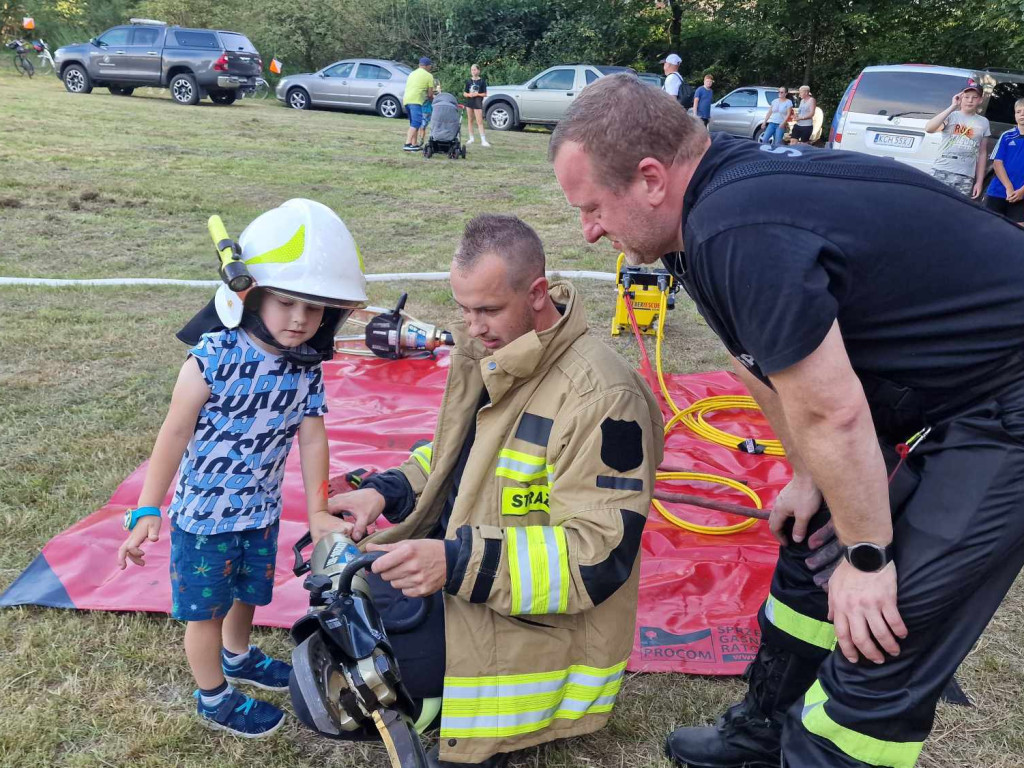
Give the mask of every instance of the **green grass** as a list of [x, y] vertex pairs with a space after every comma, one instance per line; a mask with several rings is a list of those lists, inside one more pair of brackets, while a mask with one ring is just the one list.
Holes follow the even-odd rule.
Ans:
[[[17, 79], [0, 69], [4, 124], [0, 158], [0, 276], [76, 277], [148, 276], [211, 279], [216, 265], [204, 224], [210, 213], [220, 213], [234, 235], [258, 213], [292, 196], [312, 196], [338, 210], [356, 237], [371, 272], [444, 270], [465, 221], [480, 212], [515, 212], [539, 230], [553, 267], [610, 271], [615, 263], [608, 246], [587, 246], [545, 160], [545, 132], [492, 134], [493, 150], [471, 149], [469, 161], [425, 160], [400, 152], [404, 123], [351, 114], [289, 111], [272, 102], [181, 108], [153, 90], [125, 99], [99, 90], [88, 96], [71, 96], [53, 78]], [[182, 349], [172, 334], [209, 296], [202, 288], [0, 288], [0, 591], [11, 583], [48, 539], [105, 503], [118, 483], [147, 456], [162, 418]], [[21, 608], [0, 612], [0, 767], [168, 766], [241, 768], [255, 765], [385, 767], [383, 749], [321, 741], [291, 722], [277, 739], [251, 743], [205, 731], [190, 716], [193, 687], [181, 648], [182, 625], [162, 616]], [[978, 705], [974, 710], [943, 706], [920, 766], [1019, 766], [1024, 760], [1024, 671], [1022, 591], [1019, 583], [962, 669], [959, 680]], [[588, 768], [668, 766], [660, 756], [663, 737], [674, 725], [707, 723], [744, 690], [740, 681], [673, 675], [630, 675], [609, 727], [595, 735], [524, 752], [515, 765]], [[670, 318], [666, 358], [674, 371], [708, 370], [724, 365], [719, 345], [685, 301]], [[409, 289], [411, 311], [425, 319], [447, 324], [456, 314], [444, 283], [371, 284], [371, 301], [383, 305]], [[595, 334], [606, 339], [613, 293], [608, 284], [580, 282]], [[284, 655], [290, 644], [283, 631], [258, 630], [259, 643]], [[625, 335], [612, 344], [635, 362], [636, 344]]]

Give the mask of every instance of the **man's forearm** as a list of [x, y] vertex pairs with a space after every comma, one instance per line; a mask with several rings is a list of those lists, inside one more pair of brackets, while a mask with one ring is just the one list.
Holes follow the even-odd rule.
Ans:
[[739, 361], [734, 358], [730, 360], [735, 371], [764, 414], [776, 436], [781, 441], [786, 454], [786, 458], [795, 475], [810, 475], [809, 470], [799, 455], [797, 447], [790, 433], [790, 429], [780, 401], [777, 394], [749, 372]]

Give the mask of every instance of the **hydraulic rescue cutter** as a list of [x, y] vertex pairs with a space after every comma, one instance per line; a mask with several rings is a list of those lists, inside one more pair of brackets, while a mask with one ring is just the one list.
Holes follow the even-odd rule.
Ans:
[[[307, 573], [303, 586], [310, 592], [310, 610], [290, 629], [294, 643], [290, 692], [295, 714], [307, 726], [325, 737], [352, 740], [383, 740], [394, 768], [427, 768], [427, 757], [414, 724], [417, 707], [404, 686], [383, 620], [374, 605], [366, 579], [360, 573], [384, 552], [361, 553], [351, 539], [337, 532], [322, 536], [308, 561], [303, 560], [302, 549], [312, 542], [308, 533], [294, 545], [296, 577]], [[416, 614], [403, 620], [403, 626], [391, 626], [386, 629], [401, 632], [421, 622], [428, 606], [425, 600]]]
[[353, 312], [347, 322], [365, 327], [364, 334], [335, 336], [335, 352], [367, 356], [374, 355], [382, 358], [395, 360], [415, 354], [432, 356], [439, 347], [454, 345], [454, 339], [451, 333], [431, 324], [420, 321], [403, 310], [409, 294], [402, 293], [394, 310], [388, 310], [377, 307], [367, 307]]

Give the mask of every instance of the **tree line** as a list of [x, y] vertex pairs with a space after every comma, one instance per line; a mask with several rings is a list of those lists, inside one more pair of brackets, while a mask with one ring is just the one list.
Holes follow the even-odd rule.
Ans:
[[681, 72], [696, 85], [705, 73], [713, 73], [718, 93], [740, 85], [810, 85], [824, 108], [832, 109], [850, 80], [865, 65], [912, 62], [983, 68], [1024, 69], [1024, 0], [625, 0], [307, 0], [299, 4], [269, 0], [0, 0], [0, 29], [5, 41], [19, 34], [22, 16], [34, 16], [38, 35], [55, 45], [89, 38], [136, 15], [188, 26], [227, 28], [247, 34], [268, 63], [272, 55], [284, 61], [285, 73], [315, 70], [339, 58], [369, 56], [414, 63], [423, 54], [435, 60], [442, 85], [466, 77], [470, 63], [479, 63], [490, 83], [521, 82], [547, 65], [569, 62], [626, 65], [641, 71], [660, 72], [659, 58], [676, 51], [682, 58]]

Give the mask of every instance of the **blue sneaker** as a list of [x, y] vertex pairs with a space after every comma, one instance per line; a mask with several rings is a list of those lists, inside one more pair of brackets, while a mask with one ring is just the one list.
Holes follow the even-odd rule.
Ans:
[[226, 731], [245, 738], [262, 738], [275, 732], [284, 723], [284, 712], [272, 704], [254, 699], [234, 690], [216, 706], [206, 707], [202, 702], [198, 689], [194, 694], [197, 701], [197, 712], [204, 724], [213, 729]]
[[262, 689], [270, 691], [288, 691], [291, 666], [284, 662], [267, 657], [257, 646], [250, 646], [249, 654], [245, 661], [237, 665], [232, 663], [223, 649], [221, 655], [223, 675], [230, 683], [250, 684]]

